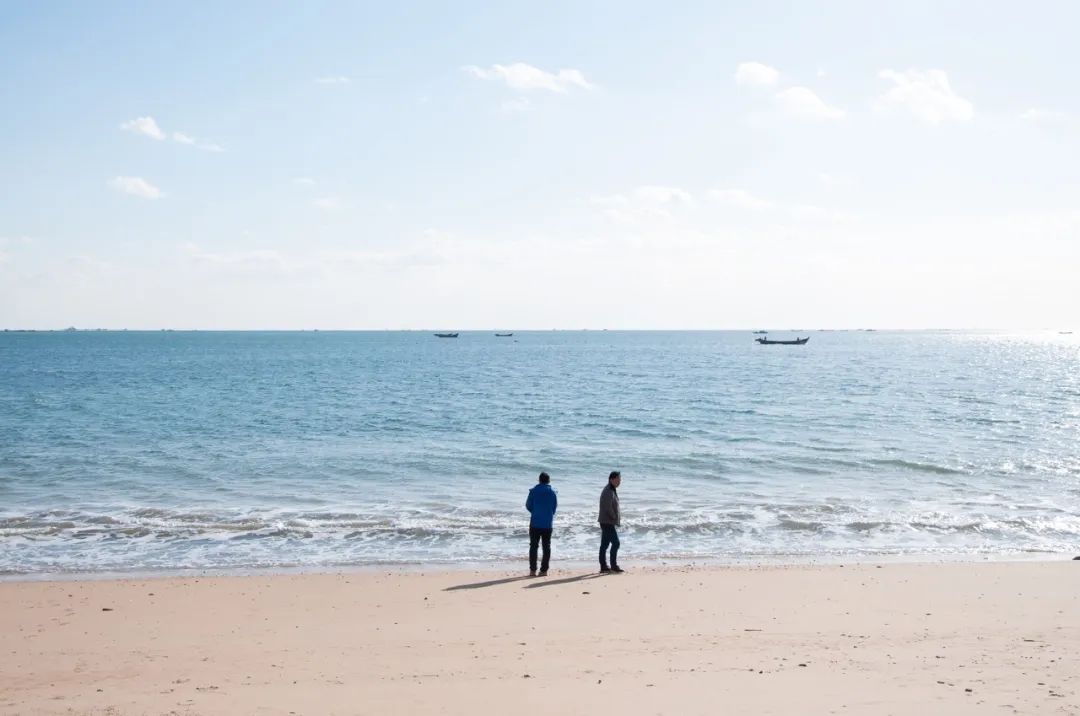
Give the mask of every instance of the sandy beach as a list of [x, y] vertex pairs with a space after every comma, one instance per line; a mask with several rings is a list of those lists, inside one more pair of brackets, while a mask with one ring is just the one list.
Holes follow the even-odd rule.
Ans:
[[585, 570], [556, 570], [545, 580], [495, 572], [372, 573], [0, 583], [0, 711], [7, 714], [434, 713], [466, 714], [541, 713], [859, 713], [1080, 713], [1075, 667], [1080, 657], [1080, 562], [1063, 562], [640, 569], [623, 575], [597, 576]]

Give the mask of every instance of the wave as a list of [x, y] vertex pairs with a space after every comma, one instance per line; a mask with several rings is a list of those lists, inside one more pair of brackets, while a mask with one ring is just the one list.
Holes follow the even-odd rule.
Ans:
[[[0, 517], [0, 540], [24, 539], [38, 541], [105, 539], [193, 541], [204, 539], [360, 539], [393, 542], [439, 538], [466, 539], [509, 536], [525, 532], [522, 516], [489, 509], [455, 510], [443, 513], [404, 508], [393, 514], [367, 514], [345, 511], [190, 512], [163, 508], [142, 508], [108, 515], [74, 510], [55, 510]], [[993, 503], [969, 503], [952, 511], [894, 512], [884, 516], [842, 504], [749, 504], [723, 509], [656, 510], [628, 515], [623, 528], [636, 534], [668, 536], [737, 535], [766, 535], [773, 531], [864, 535], [873, 532], [1014, 534], [1036, 536], [1048, 534], [1080, 537], [1080, 516], [1059, 507], [1016, 506], [1030, 514], [988, 514], [977, 510], [993, 507]], [[557, 526], [563, 534], [581, 534], [596, 531], [594, 511], [560, 511]]]
[[966, 474], [965, 470], [949, 467], [948, 466], [901, 459], [870, 459], [869, 464], [879, 467], [890, 467], [913, 471], [930, 473], [944, 475], [959, 475]]
[[[353, 530], [275, 526], [269, 521], [258, 529], [239, 533], [205, 531], [185, 533], [124, 527], [88, 532], [76, 528], [14, 536], [0, 533], [0, 575], [157, 571], [325, 568], [388, 565], [440, 565], [498, 563], [520, 560], [527, 547], [526, 531], [520, 521], [477, 529], [462, 529], [449, 524], [399, 525]], [[760, 510], [752, 514], [676, 519], [671, 514], [650, 520], [627, 520], [622, 529], [625, 553], [640, 563], [674, 559], [718, 559], [753, 560], [760, 558], [908, 555], [1073, 554], [1080, 539], [1080, 519], [1070, 516], [1054, 521], [1022, 518], [1010, 521], [942, 515], [892, 515], [879, 519], [838, 515], [831, 519], [778, 514]], [[556, 524], [556, 552], [560, 560], [590, 561], [595, 558], [597, 527], [589, 521], [567, 522]]]

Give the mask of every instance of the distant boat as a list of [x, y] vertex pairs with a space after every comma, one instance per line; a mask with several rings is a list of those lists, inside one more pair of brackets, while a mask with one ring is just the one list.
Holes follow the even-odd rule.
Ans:
[[455, 332], [453, 333], [435, 333], [434, 336], [441, 338], [457, 338], [459, 335], [459, 333]]
[[515, 334], [511, 333], [495, 333], [496, 338], [497, 337], [511, 337]]
[[809, 336], [805, 338], [797, 338], [793, 340], [771, 340], [767, 338], [758, 338], [754, 340], [761, 345], [804, 345], [810, 340]]
[[753, 334], [761, 334], [763, 335], [768, 333], [768, 331], [764, 330], [757, 330], [759, 331], [754, 331]]

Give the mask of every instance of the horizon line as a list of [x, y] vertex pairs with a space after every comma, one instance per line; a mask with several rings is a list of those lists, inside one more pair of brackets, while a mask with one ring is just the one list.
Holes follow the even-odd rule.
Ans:
[[399, 328], [384, 327], [376, 328], [264, 328], [188, 328], [166, 327], [99, 327], [81, 328], [73, 326], [58, 328], [8, 327], [0, 328], [0, 332], [205, 332], [229, 333], [248, 332], [331, 332], [346, 333], [369, 332], [461, 332], [473, 333], [509, 331], [527, 333], [561, 332], [741, 332], [745, 331], [786, 332], [855, 332], [878, 331], [901, 332], [936, 331], [1047, 331], [1074, 330], [1064, 326], [1019, 327], [1000, 326], [994, 327], [976, 326], [882, 327], [868, 326], [777, 328], [763, 328], [750, 326], [715, 328], [686, 327], [680, 328], [653, 328], [649, 327], [631, 328], [560, 327], [538, 328], [483, 327], [479, 328], [449, 328], [443, 327]]

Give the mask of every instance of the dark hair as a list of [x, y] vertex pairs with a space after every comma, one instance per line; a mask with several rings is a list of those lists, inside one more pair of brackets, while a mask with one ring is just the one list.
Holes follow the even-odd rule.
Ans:
[[539, 483], [546, 484], [550, 483], [550, 476], [545, 472], [541, 472], [539, 476]]
[[621, 476], [621, 472], [616, 470], [617, 471], [612, 471], [609, 475], [609, 482], [614, 479], [622, 477]]

